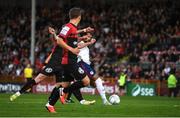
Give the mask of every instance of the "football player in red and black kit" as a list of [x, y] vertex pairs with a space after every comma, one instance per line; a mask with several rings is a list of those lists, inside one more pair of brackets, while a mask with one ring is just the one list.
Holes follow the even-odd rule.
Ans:
[[[21, 89], [21, 90], [17, 92], [13, 95], [10, 98], [11, 102], [12, 101], [22, 94], [23, 93], [34, 85], [38, 83], [46, 78], [51, 75], [56, 75], [57, 79], [58, 78], [62, 76], [62, 67], [61, 63], [65, 56], [64, 55], [64, 51], [65, 51], [64, 49], [73, 55], [73, 54], [76, 55], [79, 53], [79, 49], [78, 48], [74, 46], [75, 47], [72, 47], [68, 45], [69, 43], [63, 41], [65, 40], [58, 40], [56, 41], [55, 39], [55, 44], [53, 50], [52, 48], [52, 52], [48, 58], [48, 62], [47, 64], [38, 75], [35, 79], [33, 79], [25, 84]], [[70, 45], [72, 45], [71, 43]], [[64, 30], [63, 31], [64, 33]]]
[[[82, 80], [76, 82], [69, 87], [65, 89], [64, 88], [64, 93], [66, 93], [68, 93], [69, 91], [73, 91], [82, 87], [89, 85], [89, 81], [90, 81], [88, 77], [77, 64], [77, 54], [79, 53], [79, 49], [77, 47], [77, 33], [85, 32], [88, 28], [86, 29], [81, 30], [77, 31], [77, 27], [76, 27], [79, 23], [81, 19], [81, 9], [79, 8], [72, 8], [69, 13], [70, 21], [70, 22], [63, 27], [58, 37], [54, 33], [54, 37], [56, 40], [56, 42], [51, 54], [49, 58], [48, 56], [48, 62], [47, 64], [38, 75], [36, 78], [26, 83], [21, 89], [21, 90], [10, 96], [10, 101], [12, 101], [14, 100], [23, 93], [24, 93], [30, 88], [46, 78], [51, 75], [56, 75], [56, 79], [60, 77], [60, 79], [57, 80], [68, 81], [70, 80], [62, 80], [64, 79], [62, 78], [61, 77], [63, 76], [63, 72], [65, 72], [72, 75], [72, 76], [78, 80]], [[63, 95], [62, 98], [62, 102], [65, 102], [65, 99], [63, 99], [65, 96], [66, 94]], [[63, 70], [62, 67], [62, 63], [63, 65]]]
[[[81, 88], [86, 86], [89, 85], [90, 81], [89, 77], [85, 74], [84, 70], [77, 64], [77, 55], [64, 48], [63, 50], [62, 61], [61, 63], [63, 68], [64, 76], [65, 77], [61, 78], [62, 83], [59, 84], [64, 85], [68, 85], [66, 86], [67, 87], [63, 86], [64, 90], [63, 89], [64, 94], [60, 97], [61, 99], [61, 101], [64, 105], [68, 93], [70, 93], [80, 89]], [[74, 48], [76, 48], [78, 43], [78, 33], [85, 32], [87, 31], [83, 30], [77, 30], [77, 26], [79, 23], [81, 19], [81, 10], [78, 8], [72, 8], [69, 12], [70, 22], [64, 25], [58, 36], [56, 34], [54, 29], [49, 29], [51, 34], [53, 34], [55, 39], [57, 40], [57, 42], [62, 40], [68, 44], [70, 46]], [[50, 112], [54, 112], [55, 111], [53, 107], [54, 104], [47, 104], [46, 106]], [[72, 81], [72, 78], [75, 78], [77, 81], [73, 83], [73, 84], [69, 86], [69, 82], [67, 81]], [[53, 94], [53, 90], [51, 94], [52, 96]], [[55, 93], [54, 95], [56, 95]], [[50, 100], [51, 102], [51, 99]]]
[[25, 84], [21, 89], [21, 90], [17, 92], [11, 96], [10, 97], [10, 101], [13, 101], [19, 96], [23, 93], [24, 93], [30, 88], [34, 85], [38, 84], [41, 81], [45, 79], [49, 76], [54, 75], [56, 75], [56, 78], [58, 78], [62, 76], [62, 68], [61, 64], [63, 52], [62, 49], [62, 47], [65, 48], [75, 54], [78, 54], [79, 50], [80, 49], [74, 48], [73, 48], [69, 46], [62, 40], [63, 41], [59, 41], [58, 44], [55, 40], [55, 44], [49, 57], [48, 58], [47, 64], [46, 65], [41, 71], [35, 79], [33, 79]]

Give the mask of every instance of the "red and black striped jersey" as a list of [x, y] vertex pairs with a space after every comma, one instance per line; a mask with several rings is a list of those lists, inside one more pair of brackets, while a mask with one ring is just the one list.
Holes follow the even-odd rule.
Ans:
[[[78, 39], [77, 28], [74, 24], [70, 23], [68, 23], [64, 25], [61, 30], [58, 36], [61, 37], [64, 41], [65, 42], [70, 46], [74, 48], [78, 47], [77, 46], [77, 42], [78, 44], [77, 39]], [[76, 55], [69, 51], [65, 49], [62, 49], [62, 59], [61, 64], [70, 64], [77, 63], [77, 55]]]

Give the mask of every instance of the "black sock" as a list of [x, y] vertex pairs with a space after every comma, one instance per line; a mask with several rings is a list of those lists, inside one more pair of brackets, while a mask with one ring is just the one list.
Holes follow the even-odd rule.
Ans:
[[80, 89], [73, 91], [73, 93], [76, 98], [79, 102], [82, 100], [83, 100], [82, 93], [81, 95]]
[[81, 88], [84, 87], [83, 82], [81, 81], [77, 81], [73, 83], [73, 84], [66, 88], [64, 88], [63, 92], [66, 93], [72, 93], [72, 92]]
[[53, 106], [54, 106], [57, 101], [59, 98], [59, 87], [54, 87], [53, 91], [52, 91], [50, 96], [49, 97], [49, 104]]
[[36, 83], [34, 79], [33, 79], [29, 81], [20, 89], [22, 90], [19, 91], [21, 94], [26, 92], [28, 89], [32, 88], [33, 85], [36, 85]]
[[72, 94], [71, 91], [68, 95], [67, 100], [70, 100]]

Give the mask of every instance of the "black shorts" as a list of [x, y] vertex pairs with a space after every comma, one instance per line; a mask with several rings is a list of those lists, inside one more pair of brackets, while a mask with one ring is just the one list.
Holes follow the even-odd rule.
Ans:
[[55, 65], [53, 64], [48, 63], [41, 71], [40, 73], [45, 74], [43, 75], [50, 76], [55, 75], [56, 77], [56, 81], [62, 81], [63, 73], [62, 65], [60, 64]]
[[62, 65], [63, 70], [64, 74], [63, 81], [73, 81], [74, 79], [77, 80], [82, 80], [86, 75], [84, 70], [76, 63], [74, 64], [70, 64]]
[[56, 82], [71, 82], [75, 80], [76, 79], [72, 76], [73, 75], [67, 72], [68, 71], [63, 71], [63, 75], [62, 75], [61, 79], [56, 78]]

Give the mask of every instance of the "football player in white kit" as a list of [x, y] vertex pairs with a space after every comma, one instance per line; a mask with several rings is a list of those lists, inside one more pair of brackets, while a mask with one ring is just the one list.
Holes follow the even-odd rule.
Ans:
[[95, 71], [94, 70], [91, 66], [90, 57], [90, 51], [88, 47], [88, 46], [93, 44], [97, 41], [96, 40], [92, 38], [91, 40], [86, 42], [82, 40], [78, 43], [78, 47], [80, 50], [80, 51], [78, 55], [78, 63], [80, 66], [85, 72], [89, 77], [90, 79], [95, 81], [95, 84], [98, 91], [102, 99], [103, 103], [103, 104], [107, 105], [111, 105], [111, 102], [110, 104], [106, 97], [105, 92], [104, 85], [103, 87], [102, 81], [100, 77], [97, 77], [97, 75], [95, 75]]

